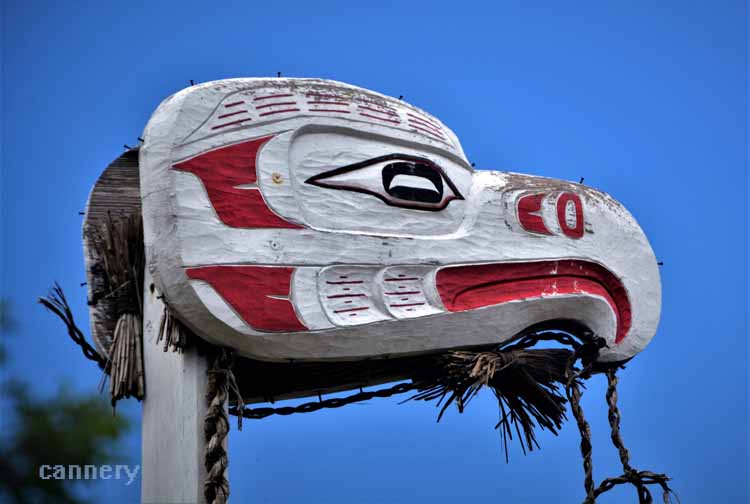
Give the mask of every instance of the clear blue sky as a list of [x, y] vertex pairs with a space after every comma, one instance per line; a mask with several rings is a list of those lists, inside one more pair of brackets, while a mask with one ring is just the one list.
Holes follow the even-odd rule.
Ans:
[[[458, 134], [469, 157], [480, 168], [515, 171], [578, 180], [609, 192], [629, 208], [649, 236], [662, 266], [664, 298], [662, 321], [655, 340], [623, 373], [620, 392], [624, 435], [636, 466], [670, 473], [683, 503], [748, 502], [747, 147], [747, 8], [744, 2], [532, 2], [239, 2], [50, 2], [2, 1], [2, 295], [11, 299], [20, 328], [11, 340], [12, 373], [34, 378], [38, 394], [52, 393], [66, 379], [77, 391], [94, 391], [100, 374], [68, 340], [59, 323], [34, 303], [56, 278], [66, 289], [80, 323], [87, 324], [79, 215], [89, 190], [104, 167], [138, 137], [151, 112], [163, 98], [190, 83], [231, 77], [276, 75], [333, 78], [406, 99], [438, 116]], [[581, 502], [582, 479], [576, 426], [570, 421], [559, 438], [541, 435], [542, 450], [525, 457], [517, 450], [506, 466], [494, 426], [498, 416], [493, 401], [486, 396], [463, 415], [449, 414], [436, 425], [436, 410], [425, 404], [397, 405], [397, 399], [380, 400], [335, 411], [246, 423], [244, 431], [230, 435], [230, 475], [234, 502], [323, 503]], [[601, 378], [591, 384], [583, 401], [594, 432], [596, 478], [619, 474], [615, 452], [609, 444]], [[107, 480], [94, 490], [114, 502], [138, 500], [138, 489]], [[635, 502], [630, 488], [615, 492], [601, 502]], [[139, 425], [124, 444], [139, 460]], [[130, 403], [121, 412], [139, 422], [140, 406]]]

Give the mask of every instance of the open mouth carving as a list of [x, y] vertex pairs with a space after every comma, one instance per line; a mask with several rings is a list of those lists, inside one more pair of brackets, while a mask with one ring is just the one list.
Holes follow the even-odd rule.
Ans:
[[557, 295], [586, 293], [604, 298], [613, 310], [617, 320], [617, 328], [615, 343], [619, 343], [626, 337], [631, 325], [631, 305], [626, 291], [622, 283], [611, 271], [596, 263], [579, 260], [548, 261], [517, 263], [496, 263], [445, 267], [439, 270], [436, 276], [437, 288], [446, 309], [453, 312], [471, 310], [513, 301]]

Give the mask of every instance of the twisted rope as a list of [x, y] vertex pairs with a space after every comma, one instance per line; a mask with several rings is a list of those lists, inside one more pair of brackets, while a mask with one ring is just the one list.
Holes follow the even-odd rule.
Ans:
[[222, 348], [217, 353], [208, 372], [207, 394], [208, 406], [204, 421], [204, 435], [206, 443], [205, 458], [205, 466], [207, 473], [204, 485], [204, 496], [208, 504], [223, 504], [227, 502], [229, 495], [229, 485], [226, 475], [228, 464], [227, 452], [224, 447], [224, 443], [229, 431], [229, 424], [227, 414], [224, 406], [228, 396], [229, 382], [226, 371], [231, 361], [231, 357], [228, 351]]
[[[441, 416], [450, 403], [455, 402], [461, 411], [482, 386], [491, 385], [497, 373], [498, 383], [493, 384], [493, 391], [502, 393], [501, 382], [512, 382], [518, 377], [510, 375], [503, 377], [501, 372], [519, 361], [514, 354], [529, 348], [541, 341], [554, 341], [573, 348], [573, 352], [558, 353], [557, 359], [564, 358], [565, 367], [562, 378], [555, 378], [551, 365], [555, 360], [550, 360], [548, 369], [548, 387], [558, 380], [562, 383], [581, 437], [580, 450], [583, 461], [585, 498], [582, 504], [594, 504], [600, 495], [621, 484], [632, 484], [636, 487], [640, 504], [653, 504], [653, 499], [648, 485], [658, 484], [663, 491], [663, 503], [669, 504], [674, 493], [668, 485], [669, 476], [649, 471], [637, 471], [630, 464], [630, 454], [625, 446], [620, 433], [621, 414], [617, 405], [617, 385], [616, 368], [603, 369], [596, 362], [599, 352], [605, 345], [605, 340], [590, 334], [583, 335], [583, 344], [568, 334], [552, 331], [544, 331], [529, 334], [492, 352], [451, 352], [439, 357], [444, 376], [414, 376], [411, 383], [401, 383], [389, 388], [359, 393], [342, 398], [336, 398], [307, 403], [292, 407], [273, 407], [246, 409], [238, 405], [230, 408], [230, 413], [244, 418], [261, 419], [275, 414], [282, 415], [311, 412], [326, 408], [336, 408], [377, 397], [386, 397], [414, 390], [419, 393], [409, 399], [438, 399], [438, 406], [442, 403]], [[583, 381], [602, 370], [609, 380], [606, 396], [609, 410], [608, 415], [612, 442], [618, 452], [624, 473], [620, 476], [604, 479], [597, 488], [594, 481], [591, 430], [581, 405]], [[499, 400], [502, 416], [499, 426], [505, 422], [503, 433], [509, 432], [507, 424], [508, 418], [522, 410], [512, 407], [506, 415], [503, 402]], [[557, 426], [541, 420], [540, 426], [550, 428], [554, 434]], [[529, 448], [533, 442], [533, 435], [528, 430], [526, 438]], [[535, 367], [522, 365], [524, 373], [529, 373]], [[523, 395], [523, 402], [527, 401], [530, 396]], [[579, 359], [582, 367], [575, 367]], [[555, 400], [552, 393], [547, 399]]]
[[592, 349], [583, 345], [575, 349], [569, 358], [566, 371], [566, 395], [571, 407], [581, 437], [580, 450], [583, 459], [584, 477], [584, 487], [586, 494], [584, 504], [591, 504], [595, 502], [595, 485], [593, 475], [593, 469], [591, 435], [590, 425], [586, 419], [580, 403], [582, 395], [581, 389], [582, 385], [581, 380], [589, 376], [591, 371], [591, 362], [580, 370], [575, 369], [575, 362]]
[[238, 404], [229, 408], [229, 413], [238, 416], [238, 418], [257, 419], [261, 419], [273, 415], [278, 415], [285, 416], [300, 413], [307, 413], [325, 409], [339, 408], [349, 404], [365, 401], [374, 398], [386, 398], [395, 395], [411, 391], [417, 388], [417, 384], [404, 382], [391, 387], [372, 391], [364, 391], [341, 398], [321, 399], [316, 402], [310, 402], [301, 404], [297, 406], [278, 407], [246, 408], [242, 407]]
[[42, 297], [38, 298], [38, 302], [45, 308], [58, 316], [65, 325], [72, 341], [80, 347], [84, 357], [96, 363], [99, 368], [109, 372], [108, 359], [103, 356], [92, 346], [87, 342], [85, 337], [81, 330], [77, 327], [71, 310], [62, 289], [56, 281], [47, 297]]
[[[227, 479], [228, 457], [224, 446], [229, 430], [229, 424], [227, 412], [224, 406], [227, 402], [230, 389], [236, 394], [237, 406], [240, 410], [244, 409], [244, 404], [235, 378], [232, 369], [234, 362], [234, 352], [222, 347], [215, 355], [208, 373], [207, 396], [208, 406], [204, 421], [204, 435], [206, 443], [205, 460], [205, 466], [207, 474], [204, 484], [204, 496], [208, 504], [223, 504], [227, 502], [229, 495], [229, 484]], [[238, 429], [242, 430], [242, 416], [238, 420]]]
[[617, 405], [618, 396], [617, 391], [618, 379], [616, 373], [616, 368], [610, 368], [606, 373], [608, 384], [606, 395], [606, 400], [608, 404], [608, 419], [611, 431], [611, 440], [617, 450], [623, 469], [623, 475], [617, 477], [605, 479], [594, 492], [595, 497], [610, 490], [618, 485], [630, 483], [636, 488], [640, 504], [653, 504], [653, 497], [647, 485], [658, 484], [662, 490], [662, 499], [664, 504], [671, 504], [671, 496], [675, 495], [679, 503], [679, 499], [668, 485], [669, 477], [665, 474], [661, 474], [648, 471], [637, 471], [630, 465], [630, 454], [624, 443], [620, 433], [620, 426], [621, 414]]

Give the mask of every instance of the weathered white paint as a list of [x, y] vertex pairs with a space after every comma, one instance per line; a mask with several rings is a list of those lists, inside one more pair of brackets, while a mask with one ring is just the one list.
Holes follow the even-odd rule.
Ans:
[[[610, 361], [628, 359], [644, 348], [655, 333], [659, 321], [661, 294], [658, 268], [648, 240], [632, 216], [609, 195], [575, 183], [509, 173], [473, 171], [455, 135], [436, 118], [401, 101], [338, 82], [310, 79], [234, 79], [207, 83], [181, 91], [161, 104], [144, 130], [145, 144], [140, 153], [141, 184], [147, 256], [155, 281], [181, 319], [203, 337], [260, 359], [351, 359], [423, 352], [503, 341], [535, 323], [558, 318], [575, 319], [591, 328], [610, 343], [599, 358]], [[623, 283], [632, 311], [632, 324], [625, 340], [615, 344], [617, 321], [606, 299], [589, 292], [553, 293], [462, 312], [447, 312], [434, 283], [437, 272], [446, 266], [494, 263], [525, 263], [560, 259], [584, 260], [604, 266]], [[218, 148], [273, 135], [257, 156], [257, 183], [242, 189], [260, 191], [267, 206], [285, 221], [302, 229], [228, 227], [219, 217], [200, 177], [172, 166]], [[299, 320], [311, 330], [299, 332], [271, 332], [254, 329], [210, 284], [187, 278], [186, 269], [211, 265], [257, 265], [295, 268], [289, 292], [275, 298], [289, 299]], [[372, 194], [384, 190], [380, 165], [330, 176], [327, 182], [357, 190], [342, 190], [308, 183], [311, 178], [332, 170], [393, 153], [423, 158], [442, 169], [445, 196], [449, 179], [461, 196], [437, 212], [395, 206]], [[359, 271], [365, 311], [349, 314], [340, 298], [331, 298], [325, 278], [334, 272]], [[400, 269], [417, 275], [419, 309], [409, 310], [389, 305], [383, 275]], [[564, 234], [555, 205], [561, 193], [575, 193], [582, 201], [585, 219], [583, 236], [575, 240]], [[517, 206], [520, 196], [545, 192], [539, 214], [550, 234], [534, 234], [520, 226]], [[563, 207], [563, 223], [570, 227], [575, 221], [575, 207], [569, 204]], [[335, 112], [323, 112], [310, 95], [345, 105], [325, 105]], [[278, 106], [268, 106], [270, 97], [279, 97]], [[424, 178], [413, 187], [430, 187]]]
[[205, 479], [203, 421], [207, 405], [205, 398], [207, 378], [207, 365], [205, 357], [198, 354], [194, 346], [187, 349], [183, 353], [163, 352], [162, 345], [156, 342], [163, 305], [155, 293], [150, 293], [151, 276], [146, 272], [144, 295], [144, 357], [146, 384], [146, 392], [142, 412], [142, 476], [141, 501], [147, 504], [180, 503], [203, 503], [203, 483]]

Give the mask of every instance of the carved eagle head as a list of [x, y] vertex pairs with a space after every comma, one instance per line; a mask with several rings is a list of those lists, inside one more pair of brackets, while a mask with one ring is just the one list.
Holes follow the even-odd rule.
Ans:
[[607, 340], [599, 359], [606, 361], [626, 360], [644, 348], [656, 332], [660, 311], [659, 269], [648, 241], [633, 217], [609, 195], [575, 183], [526, 175], [472, 169], [455, 134], [436, 118], [408, 103], [342, 83], [320, 79], [228, 79], [190, 87], [163, 101], [146, 127], [139, 160], [147, 261], [156, 284], [178, 316], [199, 335], [259, 359], [353, 359], [411, 354], [502, 342], [540, 325], [583, 328]]

